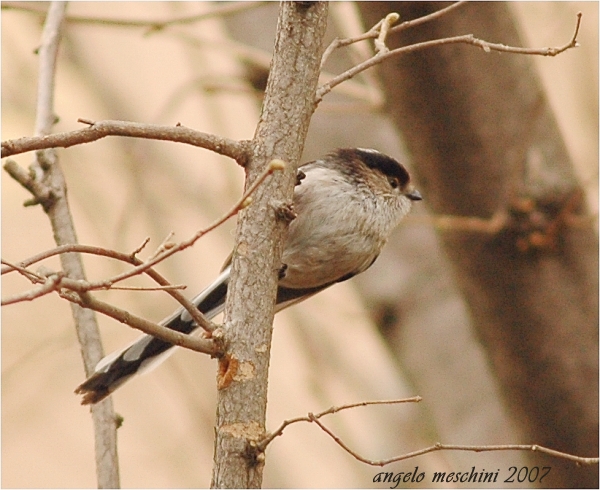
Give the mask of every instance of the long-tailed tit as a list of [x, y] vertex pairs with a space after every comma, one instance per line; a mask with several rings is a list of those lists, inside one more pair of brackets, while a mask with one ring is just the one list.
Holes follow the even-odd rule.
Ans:
[[[282, 257], [282, 265], [276, 302], [276, 311], [303, 300], [336, 283], [344, 281], [364, 271], [374, 262], [392, 231], [410, 210], [413, 202], [423, 199], [411, 184], [409, 174], [403, 165], [390, 157], [371, 149], [350, 148], [336, 150], [322, 158], [305, 164], [299, 168], [293, 203], [296, 218], [291, 221]], [[94, 373], [75, 390], [83, 396], [82, 404], [93, 404], [103, 399], [132, 377], [149, 368], [175, 349], [172, 344], [148, 335], [144, 335], [122, 350], [105, 357], [98, 365]], [[217, 279], [192, 301], [210, 320], [224, 309], [231, 266], [227, 265]], [[198, 328], [187, 311], [181, 308], [160, 324], [182, 333], [190, 333]]]

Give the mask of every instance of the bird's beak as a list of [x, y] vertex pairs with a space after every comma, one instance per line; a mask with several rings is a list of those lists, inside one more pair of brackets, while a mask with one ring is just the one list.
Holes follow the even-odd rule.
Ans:
[[410, 200], [415, 201], [419, 201], [423, 199], [422, 196], [418, 190], [414, 189], [413, 189], [406, 194], [406, 195]]

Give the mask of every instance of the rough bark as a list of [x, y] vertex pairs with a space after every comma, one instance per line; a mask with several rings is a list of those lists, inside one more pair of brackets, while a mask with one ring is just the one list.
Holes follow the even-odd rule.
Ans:
[[[598, 456], [598, 241], [591, 220], [576, 225], [561, 223], [559, 213], [574, 203], [570, 213], [586, 215], [570, 159], [530, 58], [525, 56], [484, 52], [469, 46], [454, 45], [435, 48], [399, 57], [380, 66], [389, 113], [402, 133], [418, 177], [419, 185], [431, 210], [440, 214], [491, 218], [496, 212], [509, 209], [519, 198], [527, 197], [535, 211], [523, 210], [512, 217], [520, 222], [521, 229], [504, 230], [496, 235], [450, 231], [441, 234], [445, 250], [453, 263], [456, 280], [467, 302], [478, 334], [501, 385], [505, 401], [523, 431], [524, 441], [584, 456]], [[470, 33], [489, 41], [518, 46], [522, 44], [507, 5], [493, 2], [469, 4], [445, 17], [388, 39], [389, 48], [441, 37]], [[598, 468], [582, 468], [560, 460], [536, 454], [531, 457], [536, 465], [552, 467], [551, 478], [544, 481], [544, 485], [567, 487], [598, 487]], [[398, 11], [404, 21], [441, 9], [442, 3], [401, 3], [371, 2], [359, 4], [366, 25], [372, 25], [391, 11]], [[520, 248], [516, 244], [527, 236], [535, 240], [541, 236], [527, 235], [533, 220], [540, 216], [559, 225], [548, 238], [547, 246]]]
[[290, 163], [286, 171], [275, 174], [253, 196], [253, 202], [241, 215], [239, 220], [223, 331], [228, 347], [227, 356], [220, 361], [214, 468], [212, 486], [222, 488], [257, 488], [261, 486], [265, 455], [253, 451], [252, 443], [265, 436], [268, 372], [275, 296], [282, 249], [280, 245], [288, 224], [277, 211], [278, 206], [291, 201], [295, 179], [295, 168], [301, 155], [310, 118], [314, 110], [314, 96], [317, 82], [327, 15], [327, 3], [283, 2], [280, 9], [274, 55], [262, 113], [253, 141], [252, 153], [246, 165], [247, 185], [253, 181], [271, 159], [278, 158]]

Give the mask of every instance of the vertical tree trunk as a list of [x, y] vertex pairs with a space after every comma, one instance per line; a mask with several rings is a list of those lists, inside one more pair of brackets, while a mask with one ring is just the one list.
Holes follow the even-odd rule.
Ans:
[[212, 486], [220, 488], [260, 488], [262, 481], [264, 454], [253, 453], [251, 444], [264, 437], [269, 363], [275, 297], [281, 260], [282, 240], [288, 224], [277, 216], [277, 207], [285, 203], [291, 203], [296, 176], [295, 170], [301, 155], [310, 119], [315, 108], [315, 92], [319, 74], [323, 39], [327, 22], [327, 4], [323, 2], [281, 2], [274, 53], [262, 112], [246, 167], [248, 184], [254, 181], [273, 157], [290, 163], [285, 172], [279, 172], [257, 190], [249, 207], [240, 214], [227, 301], [226, 318], [223, 329], [228, 346], [226, 358], [220, 361], [214, 468]]
[[[598, 456], [598, 240], [590, 221], [574, 225], [560, 221], [561, 210], [585, 216], [582, 194], [564, 144], [530, 58], [523, 55], [486, 53], [469, 45], [451, 45], [401, 56], [379, 66], [387, 97], [388, 111], [403, 135], [427, 204], [435, 213], [490, 218], [525, 196], [535, 210], [517, 213], [521, 229], [506, 229], [495, 235], [458, 231], [443, 232], [442, 241], [454, 267], [455, 277], [467, 301], [480, 339], [499, 379], [507, 405], [524, 432], [524, 441], [584, 456]], [[471, 3], [438, 20], [390, 37], [387, 44], [391, 48], [431, 39], [470, 33], [489, 41], [522, 46], [507, 4]], [[598, 487], [598, 467], [582, 468], [568, 462], [535, 454], [531, 458], [538, 465], [553, 467], [545, 486]], [[368, 27], [392, 11], [400, 12], [402, 22], [434, 11], [446, 4], [417, 2], [362, 2], [358, 4]], [[538, 218], [549, 222], [540, 231], [552, 231], [544, 247], [541, 234], [527, 235]], [[553, 230], [550, 221], [559, 225]]]

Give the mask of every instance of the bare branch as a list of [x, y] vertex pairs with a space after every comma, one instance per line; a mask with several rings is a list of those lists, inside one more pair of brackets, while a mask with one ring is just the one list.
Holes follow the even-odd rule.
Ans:
[[265, 170], [261, 174], [227, 213], [206, 228], [197, 232], [189, 239], [165, 248], [148, 260], [141, 263], [132, 269], [117, 276], [115, 276], [114, 281], [120, 281], [146, 271], [154, 265], [162, 261], [176, 253], [192, 246], [203, 236], [216, 228], [250, 204], [253, 194], [263, 181], [275, 171], [282, 169], [278, 164], [272, 164], [267, 166]]
[[[55, 1], [50, 4], [44, 25], [39, 53], [39, 71], [34, 136], [43, 138], [51, 132], [56, 119], [54, 112], [54, 96], [55, 76], [61, 32], [66, 9], [66, 2]], [[51, 224], [55, 240], [58, 245], [78, 242], [72, 220], [66, 195], [66, 184], [54, 150], [36, 151], [36, 157], [30, 168], [31, 180], [35, 180], [48, 191], [41, 188], [42, 194], [34, 194], [34, 199], [42, 204]], [[91, 409], [95, 432], [96, 467], [98, 486], [102, 488], [115, 488], [120, 485], [116, 444], [116, 427], [114, 423], [115, 417], [111, 401], [107, 401]], [[103, 355], [96, 319], [92, 311], [72, 305], [72, 311], [86, 372], [90, 372]], [[75, 279], [85, 279], [85, 274], [81, 258], [78, 254], [61, 255], [62, 266], [66, 276]], [[34, 193], [38, 186], [32, 185]]]
[[278, 429], [253, 446], [252, 449], [261, 453], [275, 438], [281, 435], [287, 426], [300, 422], [312, 422], [316, 424], [342, 448], [356, 459], [371, 466], [384, 466], [396, 462], [416, 457], [428, 453], [443, 450], [454, 450], [480, 452], [508, 450], [518, 450], [535, 451], [547, 454], [554, 457], [570, 460], [583, 465], [599, 464], [599, 458], [590, 458], [577, 456], [537, 445], [520, 445], [516, 444], [502, 445], [453, 445], [437, 443], [432, 446], [391, 458], [379, 460], [372, 460], [364, 457], [349, 447], [319, 420], [323, 417], [344, 410], [364, 406], [420, 402], [422, 399], [419, 395], [411, 398], [392, 400], [369, 401], [333, 407], [316, 414], [310, 413], [306, 416], [285, 420]]
[[[176, 17], [166, 20], [138, 20], [132, 19], [128, 20], [96, 17], [90, 17], [70, 15], [65, 17], [65, 21], [73, 24], [96, 25], [115, 27], [142, 27], [149, 28], [149, 32], [161, 30], [173, 25], [181, 25], [194, 23], [213, 18], [236, 14], [268, 4], [266, 1], [244, 1], [240, 2], [234, 2], [218, 5], [209, 11], [198, 14], [186, 16]], [[21, 3], [17, 5], [9, 2], [2, 2], [2, 10], [15, 10], [33, 13], [44, 17], [47, 11]]]
[[351, 449], [338, 437], [313, 415], [309, 413], [310, 421], [315, 423], [341, 447], [356, 459], [371, 466], [383, 466], [432, 452], [443, 450], [454, 450], [480, 452], [510, 450], [514, 451], [516, 450], [535, 451], [547, 454], [559, 458], [573, 461], [579, 464], [586, 465], [599, 464], [599, 458], [592, 458], [582, 457], [558, 451], [537, 445], [484, 445], [480, 446], [460, 445], [450, 445], [438, 443], [432, 446], [391, 458], [382, 460], [372, 460], [365, 458]]
[[434, 450], [447, 450], [470, 451], [476, 452], [499, 451], [508, 451], [520, 450], [538, 452], [559, 458], [569, 460], [582, 465], [592, 465], [599, 464], [599, 458], [591, 457], [581, 457], [533, 444], [534, 445], [520, 445], [516, 444], [500, 445], [485, 445], [481, 446], [461, 445], [452, 445], [437, 443], [434, 447], [431, 452]]
[[[279, 160], [273, 160], [263, 172], [246, 191], [231, 210], [207, 228], [199, 231], [188, 240], [167, 247], [163, 245], [148, 261], [142, 261], [134, 256], [140, 248], [129, 255], [106, 249], [81, 245], [64, 245], [49, 251], [43, 252], [14, 266], [2, 261], [6, 264], [2, 269], [2, 274], [15, 270], [30, 272], [22, 268], [54, 255], [60, 255], [74, 252], [87, 253], [114, 258], [135, 265], [132, 269], [108, 279], [96, 282], [63, 280], [61, 286], [83, 294], [92, 290], [103, 289], [109, 289], [116, 283], [145, 272], [158, 283], [188, 311], [198, 326], [202, 327], [206, 332], [212, 332], [216, 326], [211, 322], [183, 295], [178, 291], [161, 275], [150, 267], [163, 261], [175, 253], [191, 246], [200, 238], [220, 225], [239, 211], [250, 204], [252, 195], [264, 180], [275, 171], [282, 170], [286, 165]], [[153, 327], [140, 327], [128, 322], [122, 314], [116, 319], [140, 330]], [[13, 303], [26, 300], [16, 297], [5, 300]], [[108, 314], [105, 310], [97, 309], [90, 305], [90, 308]], [[23, 296], [39, 293], [36, 288], [36, 293], [28, 292]], [[172, 342], [163, 336], [157, 335], [164, 340]], [[186, 346], [178, 340], [176, 345]], [[82, 302], [72, 301], [78, 304], [85, 306]], [[66, 297], [71, 301], [72, 297]], [[148, 322], [147, 325], [155, 325]]]
[[463, 0], [454, 3], [448, 6], [430, 14], [411, 20], [403, 22], [397, 26], [390, 29], [390, 33], [396, 33], [409, 28], [424, 24], [431, 21], [436, 20], [452, 11], [457, 8], [462, 6], [468, 4], [468, 2]]
[[[46, 251], [24, 260], [17, 265], [12, 264], [2, 259], [4, 265], [1, 270], [2, 274], [17, 270], [23, 274], [33, 274], [24, 268], [35, 263], [55, 255], [74, 252], [83, 253], [107, 257], [122, 261], [137, 266], [146, 263], [134, 256], [139, 249], [130, 254], [126, 254], [99, 247], [74, 244], [60, 246], [54, 249]], [[166, 291], [188, 311], [196, 324], [208, 332], [214, 331], [215, 325], [207, 319], [195, 306], [190, 300], [177, 290], [183, 288], [180, 286], [176, 287], [170, 284], [168, 280], [154, 269], [149, 268], [142, 271], [160, 285], [162, 289]], [[81, 287], [77, 287], [77, 291], [86, 292], [101, 289], [118, 289], [112, 285], [125, 278], [116, 276], [105, 280], [96, 282], [80, 282]]]
[[[391, 57], [437, 46], [452, 44], [470, 44], [481, 48], [486, 52], [496, 51], [517, 54], [548, 56], [555, 56], [567, 50], [578, 46], [577, 39], [582, 16], [581, 11], [577, 15], [576, 26], [571, 40], [562, 46], [558, 47], [538, 48], [528, 48], [514, 47], [496, 43], [491, 43], [475, 37], [471, 34], [432, 40], [399, 48], [389, 51], [379, 49], [374, 56], [344, 72], [317, 89], [315, 100], [316, 104], [320, 103], [324, 96], [336, 86], [365, 70], [381, 63]], [[368, 31], [365, 38], [378, 37], [380, 33]], [[389, 34], [402, 27], [402, 25], [389, 30]], [[359, 36], [351, 40], [353, 41], [362, 40]], [[455, 3], [452, 7], [460, 5]]]
[[[42, 282], [42, 286], [20, 294], [2, 300], [2, 306], [24, 301], [30, 301], [48, 293], [57, 292], [62, 297], [71, 302], [104, 314], [120, 322], [178, 346], [205, 353], [215, 356], [219, 355], [218, 349], [212, 341], [205, 339], [199, 339], [190, 335], [183, 334], [138, 317], [125, 310], [95, 299], [89, 294], [89, 290], [98, 289], [97, 284], [82, 280], [76, 280], [68, 278], [62, 273], [49, 272], [45, 278], [31, 272], [19, 265], [10, 264], [3, 259], [3, 273], [17, 270], [35, 282]], [[198, 313], [202, 319], [193, 319], [209, 333], [216, 327], [203, 316], [193, 304], [174, 289], [186, 286], [172, 286], [158, 273], [151, 269], [144, 271], [159, 283], [168, 283], [159, 288], [143, 288], [147, 290], [165, 290], [170, 293], [190, 310], [190, 314]], [[128, 262], [142, 262], [127, 255], [108, 250], [80, 245], [68, 245], [43, 253], [28, 262], [32, 263], [41, 260], [40, 256], [44, 258], [62, 253], [84, 252], [116, 258]]]
[[54, 274], [47, 278], [42, 285], [26, 292], [11, 296], [1, 301], [1, 305], [5, 306], [25, 301], [31, 301], [45, 295], [57, 290], [60, 286], [60, 284], [64, 276], [58, 274]]
[[19, 183], [35, 197], [24, 202], [25, 207], [39, 204], [50, 201], [52, 197], [52, 191], [48, 186], [36, 179], [32, 172], [28, 172], [18, 165], [16, 161], [8, 159], [4, 166], [4, 168], [9, 175]]
[[179, 290], [183, 290], [187, 288], [187, 286], [183, 284], [179, 285], [170, 285], [150, 287], [121, 286], [111, 286], [110, 289], [113, 290], [136, 291], [160, 291]]
[[142, 251], [150, 241], [150, 237], [146, 237], [142, 243], [131, 253], [131, 256], [134, 257]]
[[[175, 345], [214, 356], [220, 356], [220, 351], [215, 342], [209, 339], [195, 337], [191, 335], [185, 334], [159, 325], [132, 314], [128, 311], [119, 308], [94, 298], [88, 293], [75, 294], [63, 291], [58, 291], [61, 297], [84, 308], [90, 309], [104, 314], [120, 322], [128, 325], [145, 333]], [[68, 279], [64, 279], [64, 284], [68, 283]]]
[[448, 231], [462, 231], [495, 235], [501, 232], [511, 233], [511, 239], [517, 251], [523, 253], [533, 249], [543, 249], [556, 250], [561, 238], [566, 228], [588, 226], [595, 219], [595, 215], [583, 215], [579, 212], [583, 199], [583, 190], [579, 188], [566, 196], [553, 194], [551, 203], [547, 200], [542, 201], [526, 196], [514, 199], [505, 210], [498, 211], [490, 219], [473, 216], [439, 215], [423, 216], [413, 216], [408, 219], [408, 223], [427, 223], [439, 230]]
[[190, 129], [178, 124], [174, 126], [163, 126], [123, 121], [108, 120], [95, 122], [87, 119], [78, 119], [82, 123], [86, 124], [90, 127], [72, 131], [41, 136], [25, 137], [2, 142], [2, 158], [35, 150], [53, 148], [65, 148], [98, 140], [108, 136], [120, 136], [169, 141], [183, 143], [211, 150], [215, 152], [232, 158], [242, 163], [246, 160], [247, 142], [240, 142]]
[[20, 273], [33, 283], [39, 283], [44, 281], [44, 279], [41, 275], [33, 273], [25, 268], [22, 263], [19, 265], [13, 264], [9, 262], [4, 259], [1, 259], [1, 263], [7, 267], [2, 267], [2, 274], [13, 271], [17, 271]]
[[529, 48], [513, 47], [502, 44], [492, 43], [472, 37], [469, 43], [480, 47], [486, 52], [494, 51], [521, 54], [547, 56], [556, 56], [569, 49], [578, 47], [577, 37], [580, 27], [582, 17], [582, 13], [578, 11], [577, 15], [576, 26], [571, 40], [562, 46], [558, 47], [536, 48]]

